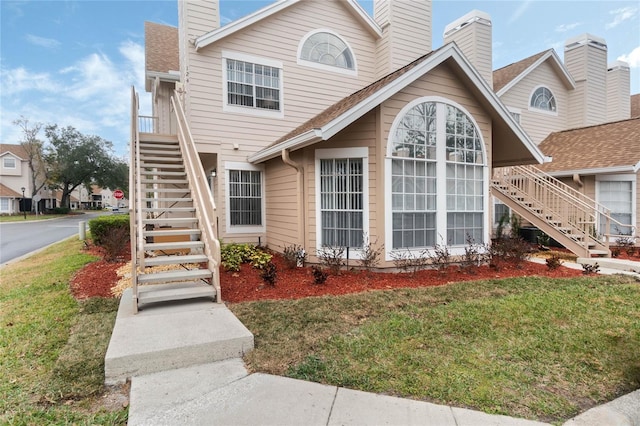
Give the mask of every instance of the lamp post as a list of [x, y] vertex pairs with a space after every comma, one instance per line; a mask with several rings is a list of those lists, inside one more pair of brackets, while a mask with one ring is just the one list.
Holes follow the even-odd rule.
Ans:
[[22, 209], [24, 214], [24, 218], [26, 221], [26, 211], [25, 194], [25, 187], [23, 187], [21, 188], [22, 194], [22, 203], [21, 201]]

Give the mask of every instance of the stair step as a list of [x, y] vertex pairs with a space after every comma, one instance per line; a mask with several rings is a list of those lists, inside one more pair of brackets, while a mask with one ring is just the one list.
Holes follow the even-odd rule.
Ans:
[[142, 179], [139, 181], [143, 184], [185, 184], [189, 182], [185, 179]]
[[141, 156], [143, 155], [148, 156], [146, 155], [165, 156], [177, 156], [181, 153], [180, 152], [179, 150], [168, 150], [148, 149], [141, 149], [140, 152]]
[[609, 251], [604, 250], [590, 249], [589, 248], [589, 252], [590, 256], [601, 256], [599, 257], [605, 256], [609, 256]]
[[173, 282], [187, 282], [195, 280], [209, 278], [212, 276], [211, 271], [204, 269], [194, 269], [191, 270], [163, 271], [165, 272], [139, 274], [137, 279], [139, 283], [143, 284], [144, 283]]
[[186, 171], [172, 171], [156, 170], [154, 171], [143, 171], [140, 173], [144, 176], [186, 176]]
[[140, 138], [140, 143], [168, 144], [177, 144], [178, 140], [176, 135], [161, 134], [155, 133], [141, 133]]
[[138, 295], [138, 300], [140, 304], [161, 302], [209, 297], [215, 298], [216, 294], [215, 287], [200, 283], [185, 283], [183, 284], [170, 284], [159, 286], [141, 286]]
[[[193, 202], [193, 199], [189, 197], [190, 198], [160, 198], [162, 199], [156, 198], [142, 198], [141, 201], [146, 202], [153, 202], [161, 200], [161, 201], [166, 202]], [[157, 192], [162, 192], [158, 190]], [[154, 191], [150, 191], [148, 192], [152, 192]]]
[[179, 143], [176, 141], [160, 143], [148, 142], [144, 141], [146, 142], [141, 142], [139, 145], [141, 149], [145, 148], [149, 148], [153, 149], [155, 148], [162, 149], [179, 149]]
[[144, 244], [143, 247], [146, 250], [164, 250], [187, 249], [196, 249], [205, 247], [203, 241], [178, 241], [176, 242], [148, 243]]
[[188, 193], [191, 191], [187, 188], [151, 188], [149, 192], [171, 193]]
[[195, 207], [168, 207], [164, 208], [143, 208], [142, 211], [144, 212], [157, 213], [161, 213], [165, 212], [174, 213], [182, 212], [189, 213], [195, 212]]
[[150, 169], [154, 168], [169, 169], [184, 169], [184, 165], [182, 163], [178, 164], [172, 164], [152, 163], [148, 163], [145, 162], [141, 163], [141, 168], [145, 169], [146, 168], [150, 168]]
[[147, 258], [145, 260], [145, 266], [152, 266], [172, 264], [181, 264], [202, 263], [208, 261], [208, 257], [203, 254], [198, 254], [196, 255], [177, 255], [159, 256]]
[[164, 157], [152, 156], [148, 156], [141, 154], [141, 164], [144, 163], [153, 163], [151, 162], [161, 163], [165, 162], [170, 163], [177, 163], [182, 164], [183, 160], [182, 161], [182, 157], [178, 156], [174, 157]]
[[156, 225], [165, 224], [175, 224], [179, 223], [181, 224], [192, 223], [196, 223], [199, 219], [191, 217], [192, 218], [168, 218], [146, 219], [142, 220], [143, 224], [158, 224]]
[[164, 228], [166, 229], [159, 228], [161, 229], [156, 229], [148, 231], [143, 231], [143, 236], [167, 236], [188, 235], [201, 235], [201, 230], [194, 228], [180, 229]]

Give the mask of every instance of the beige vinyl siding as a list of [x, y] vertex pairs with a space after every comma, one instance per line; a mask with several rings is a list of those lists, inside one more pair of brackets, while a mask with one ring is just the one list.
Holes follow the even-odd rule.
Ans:
[[616, 121], [630, 118], [630, 104], [629, 100], [630, 88], [630, 68], [617, 66], [607, 71], [606, 82], [606, 86], [607, 92], [606, 96], [607, 106], [607, 121]]
[[[544, 62], [501, 96], [502, 102], [509, 107], [521, 109], [520, 123], [534, 143], [538, 144], [552, 132], [566, 129], [569, 111], [568, 102], [569, 95], [568, 91], [548, 62]], [[529, 107], [531, 96], [535, 88], [541, 86], [546, 86], [553, 94], [556, 101], [556, 113], [537, 110]]]
[[583, 112], [581, 116], [572, 115], [570, 124], [572, 128], [602, 123], [606, 120], [606, 82], [607, 60], [607, 50], [587, 44], [582, 45], [565, 51], [565, 65], [578, 85], [582, 85], [581, 90], [572, 95], [570, 99], [570, 109]]
[[455, 42], [467, 58], [485, 80], [490, 87], [493, 87], [492, 52], [492, 26], [476, 21], [467, 25], [452, 33], [445, 39], [445, 43]]
[[155, 131], [161, 134], [166, 134], [175, 135], [177, 130], [175, 119], [175, 114], [173, 114], [171, 107], [170, 100], [174, 93], [175, 84], [171, 83], [161, 82], [157, 90], [156, 98], [156, 102], [153, 102], [152, 108], [154, 117], [158, 117], [157, 124], [158, 122], [159, 128]]
[[[190, 123], [192, 132], [199, 145], [210, 144], [219, 145], [220, 152], [225, 152], [228, 142], [241, 144], [241, 154], [245, 156], [258, 151], [337, 101], [373, 81], [375, 64], [375, 43], [367, 29], [360, 25], [341, 2], [332, 0], [319, 2], [301, 2], [246, 29], [200, 50], [198, 54], [192, 58], [189, 73]], [[281, 62], [282, 64], [284, 118], [262, 117], [243, 113], [223, 112], [223, 51], [239, 53]], [[328, 27], [324, 16], [332, 16], [332, 24], [328, 29], [336, 32], [347, 41], [354, 51], [358, 69], [358, 76], [308, 67], [297, 63], [298, 44], [309, 31]]]
[[[300, 222], [303, 217], [298, 207], [299, 188], [297, 171], [292, 167], [283, 163], [281, 159], [277, 158], [266, 163], [265, 171], [266, 219], [268, 224], [266, 237], [266, 241], [270, 249], [281, 252], [288, 246], [295, 244], [304, 245], [300, 238]], [[291, 154], [291, 159], [302, 164], [302, 157], [300, 152]]]
[[378, 42], [377, 50], [378, 62], [377, 76], [381, 77], [400, 68], [431, 51], [432, 47], [431, 19], [432, 13], [430, 1], [390, 1], [377, 2], [374, 7], [375, 19], [383, 29], [383, 36]]

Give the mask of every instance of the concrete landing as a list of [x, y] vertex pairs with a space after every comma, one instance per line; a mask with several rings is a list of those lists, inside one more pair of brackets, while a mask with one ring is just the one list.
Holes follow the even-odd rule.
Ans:
[[578, 264], [592, 264], [598, 263], [600, 269], [618, 271], [621, 273], [636, 274], [640, 274], [640, 262], [623, 259], [609, 258], [578, 258], [577, 261]]
[[282, 377], [263, 374], [247, 374], [240, 359], [219, 362], [132, 378], [128, 425], [222, 425], [374, 425], [431, 425], [454, 426], [535, 426], [543, 423], [446, 406], [341, 388]]
[[253, 348], [254, 342], [252, 333], [231, 313], [225, 305], [199, 299], [145, 306], [137, 315], [133, 313], [132, 291], [128, 288], [122, 296], [115, 324], [105, 359], [105, 383], [111, 385], [125, 382], [130, 377], [241, 357]]

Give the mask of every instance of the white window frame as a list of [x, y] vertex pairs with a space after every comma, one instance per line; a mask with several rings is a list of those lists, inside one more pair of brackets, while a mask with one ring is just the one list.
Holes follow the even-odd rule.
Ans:
[[[521, 121], [522, 119], [522, 111], [520, 108], [508, 107], [507, 108], [513, 120], [520, 125], [522, 125]], [[517, 115], [517, 120], [515, 116], [515, 115]]]
[[[238, 52], [226, 51], [222, 50], [222, 78], [223, 112], [232, 113], [237, 113], [262, 117], [275, 118], [284, 118], [284, 70], [283, 63], [279, 61]], [[228, 59], [246, 62], [254, 64], [267, 66], [279, 69], [280, 73], [279, 81], [280, 85], [279, 90], [279, 100], [280, 110], [271, 110], [253, 107], [234, 105], [228, 103], [228, 84], [227, 61]]]
[[[558, 100], [554, 93], [548, 86], [544, 85], [539, 85], [534, 87], [529, 96], [527, 103], [529, 111], [556, 116], [558, 115], [559, 106], [558, 104]], [[555, 103], [555, 110], [548, 110], [537, 108], [531, 105], [533, 97], [536, 92], [539, 88], [543, 88], [549, 91]]]
[[[0, 200], [0, 212], [5, 213], [12, 213], [11, 208], [11, 199], [6, 197], [1, 197]], [[3, 207], [3, 203], [6, 203], [6, 209], [4, 208]]]
[[[385, 180], [384, 185], [385, 201], [385, 260], [392, 261], [393, 245], [393, 206], [391, 202], [392, 196], [392, 160], [397, 157], [392, 156], [393, 146], [393, 138], [402, 119], [412, 108], [419, 104], [427, 102], [434, 102], [438, 104], [437, 108], [445, 109], [447, 105], [454, 107], [466, 114], [477, 130], [482, 149], [483, 161], [482, 167], [483, 185], [482, 191], [483, 201], [483, 238], [485, 242], [489, 241], [490, 233], [492, 229], [492, 219], [488, 213], [489, 209], [489, 170], [486, 144], [480, 127], [474, 117], [466, 108], [454, 101], [440, 96], [426, 96], [414, 100], [403, 107], [395, 117], [388, 135], [385, 162]], [[436, 237], [437, 244], [447, 244], [447, 197], [446, 168], [447, 164], [446, 153], [446, 111], [439, 111], [436, 117], [437, 122], [436, 145]], [[464, 255], [465, 246], [447, 246], [452, 255]], [[422, 253], [425, 249], [417, 249], [408, 249], [411, 254], [416, 256]], [[427, 252], [433, 252], [428, 247]]]
[[[635, 231], [634, 235], [638, 234], [637, 229], [635, 229], [637, 222], [637, 174], [616, 174], [614, 175], [596, 175], [595, 184], [595, 188], [596, 202], [601, 204], [600, 187], [600, 182], [607, 181], [631, 181], [631, 221]], [[597, 226], [599, 232], [603, 234], [604, 230], [600, 230], [600, 224], [598, 220]], [[611, 233], [615, 232], [612, 228]]]
[[[351, 148], [317, 149], [315, 152], [315, 182], [316, 224], [316, 252], [323, 251], [322, 240], [321, 196], [320, 177], [320, 162], [324, 159], [337, 159], [358, 158], [362, 159], [363, 167], [363, 235], [370, 238], [369, 229], [369, 171], [368, 158], [369, 156], [367, 147], [353, 147]], [[362, 259], [362, 249], [350, 248], [349, 259]], [[346, 257], [346, 250], [342, 257]]]
[[[306, 34], [301, 40], [298, 46], [297, 53], [297, 63], [300, 65], [325, 71], [354, 76], [358, 76], [358, 66], [356, 56], [354, 51], [348, 42], [338, 33], [329, 29], [323, 28], [314, 30]], [[350, 51], [354, 66], [352, 70], [348, 69], [324, 64], [307, 60], [301, 58], [303, 46], [310, 37], [319, 33], [328, 33], [338, 38], [346, 45], [348, 50]]]
[[[263, 166], [259, 166], [248, 163], [228, 161], [224, 163], [225, 173], [225, 197], [226, 207], [225, 212], [226, 232], [232, 234], [247, 234], [264, 233], [266, 228], [265, 175]], [[249, 226], [241, 225], [231, 225], [230, 202], [230, 170], [236, 170], [257, 171], [261, 173], [261, 211], [262, 215], [261, 220], [262, 225]]]
[[[15, 157], [11, 156], [7, 156], [3, 157], [3, 168], [8, 169], [17, 169], [17, 160]], [[12, 166], [8, 166], [6, 162], [8, 161], [6, 160], [13, 160], [13, 164]]]

